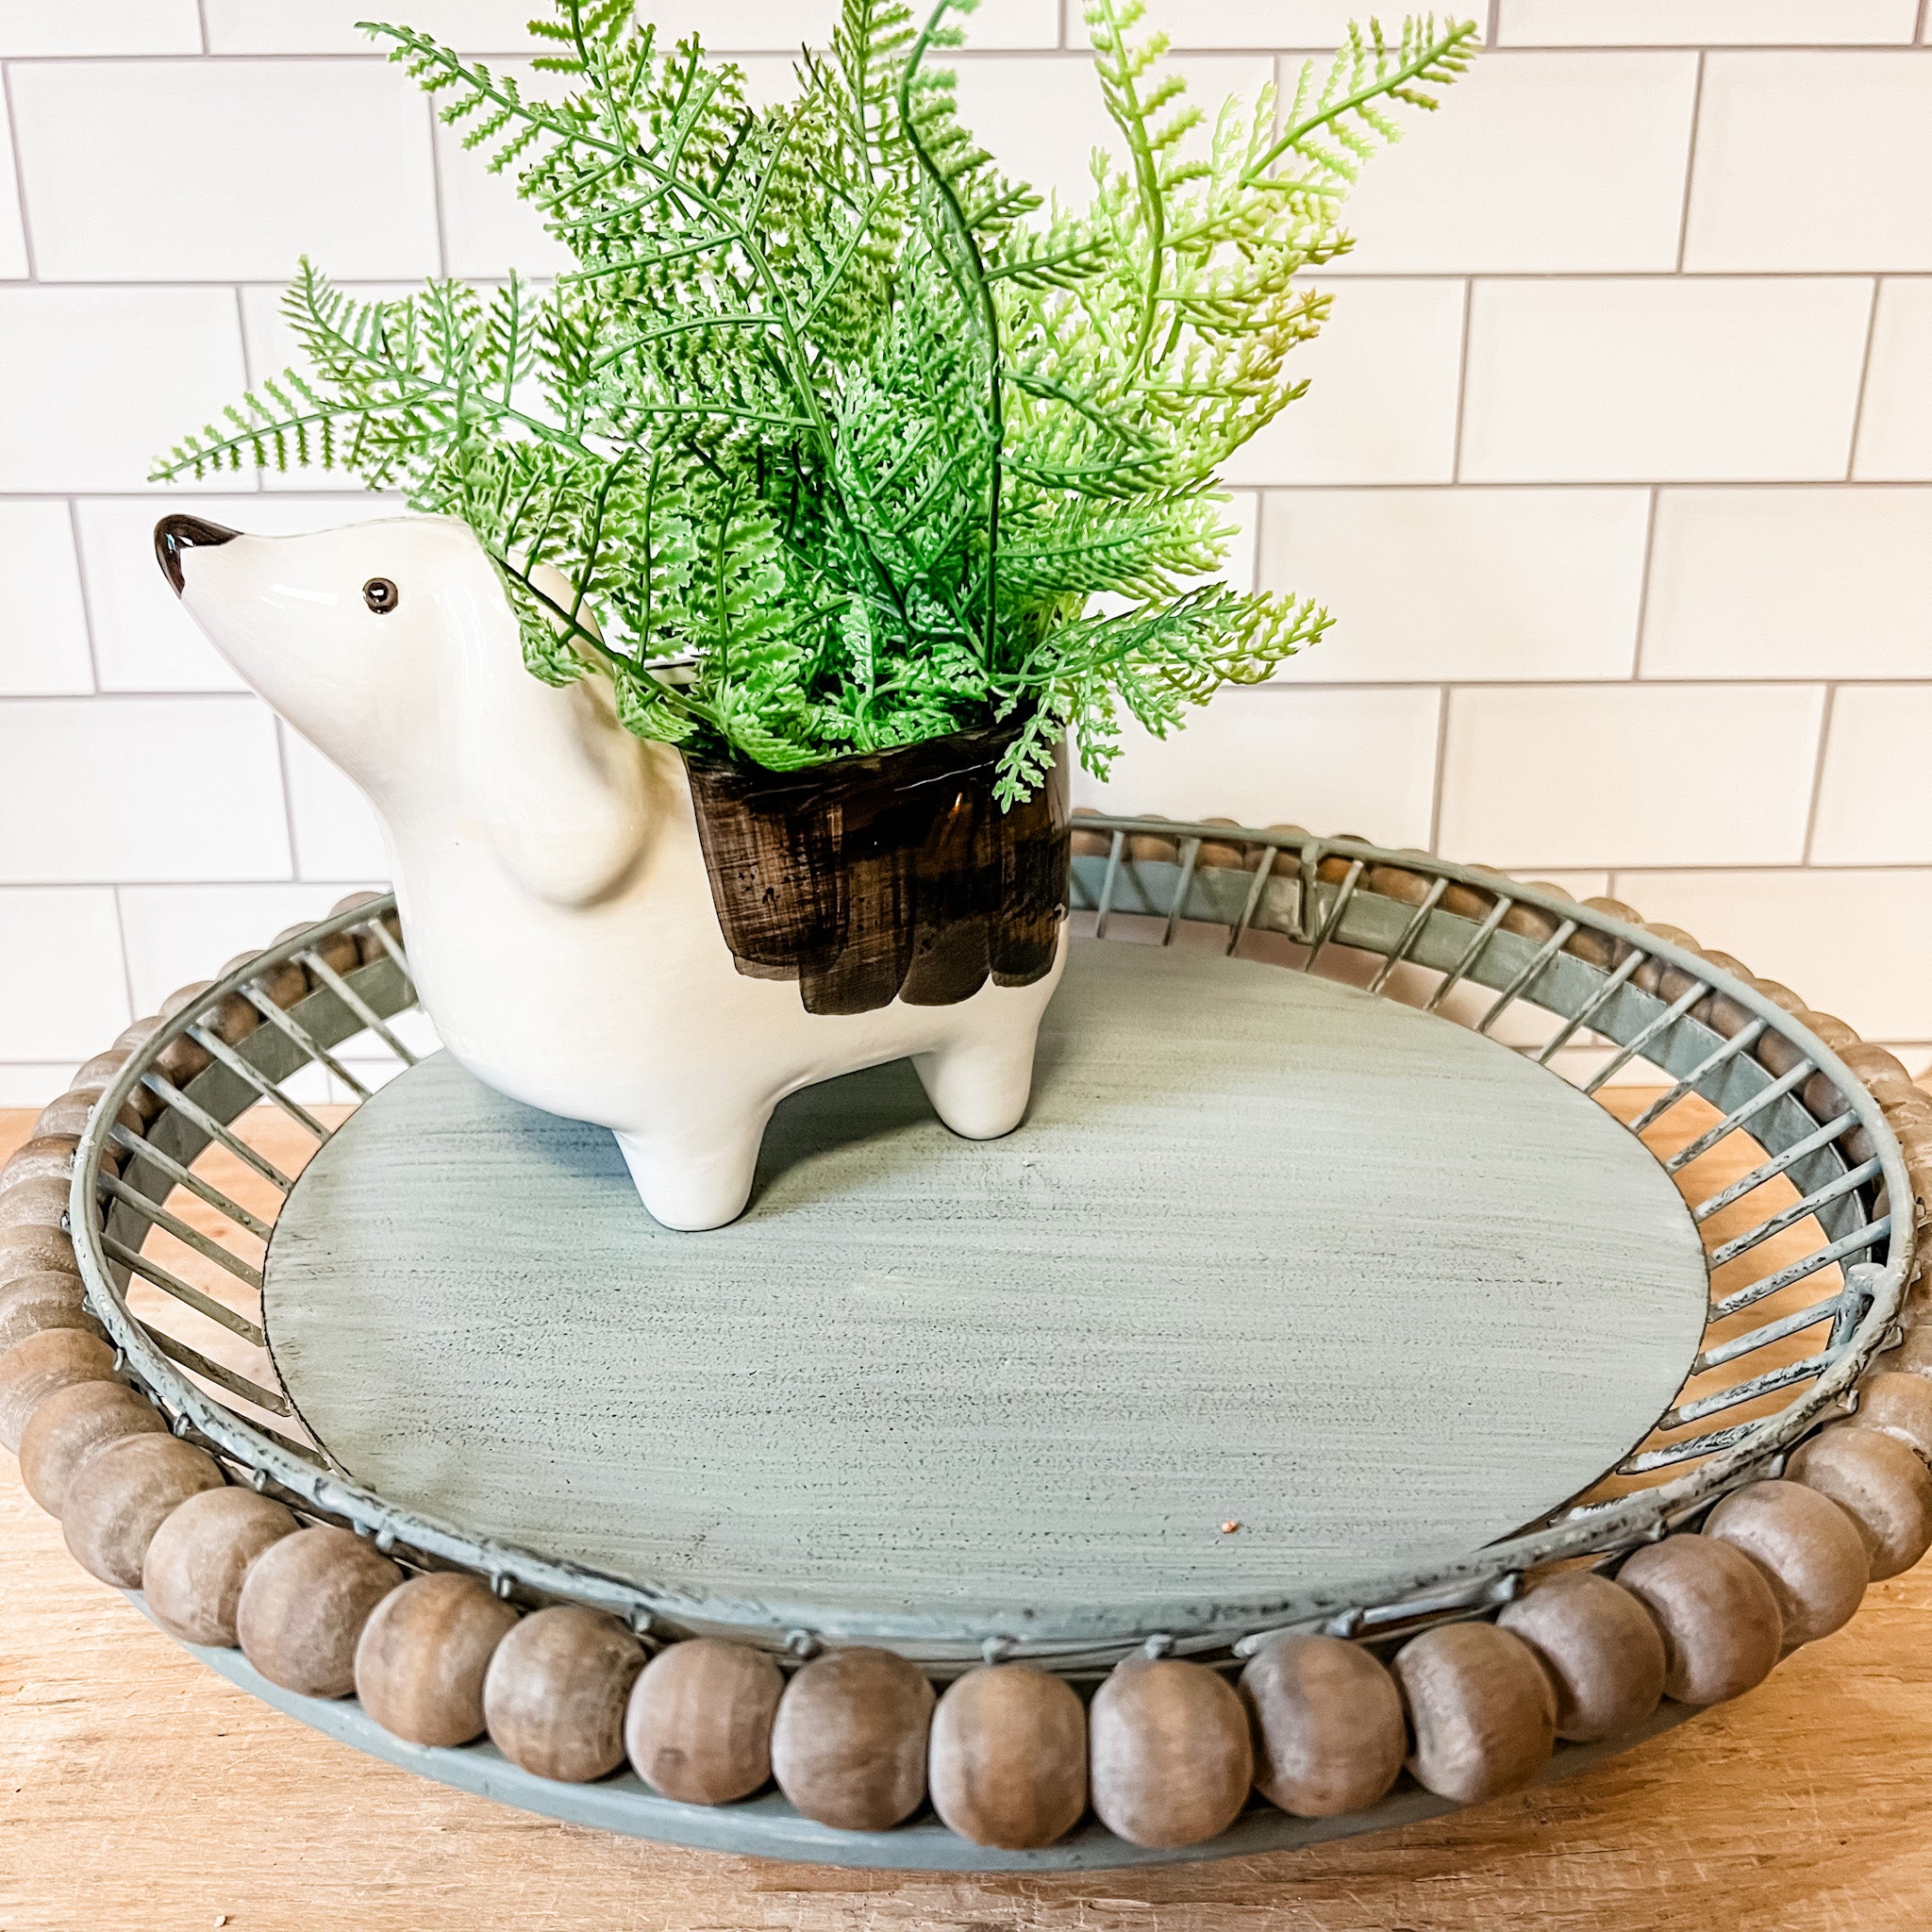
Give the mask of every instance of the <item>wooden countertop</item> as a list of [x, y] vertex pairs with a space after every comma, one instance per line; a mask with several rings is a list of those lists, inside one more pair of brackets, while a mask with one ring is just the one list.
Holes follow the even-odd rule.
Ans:
[[[990, 1878], [840, 1872], [682, 1852], [559, 1825], [441, 1788], [365, 1757], [278, 1715], [200, 1666], [67, 1557], [58, 1526], [24, 1495], [11, 1457], [0, 1456], [0, 1932], [1430, 1932], [1717, 1927], [1717, 1932], [1875, 1932], [1924, 1924], [1932, 1909], [1932, 1566], [1873, 1589], [1852, 1626], [1788, 1660], [1763, 1688], [1588, 1774], [1429, 1824], [1305, 1852], [1141, 1872]], [[31, 1116], [0, 1113], [0, 1158], [24, 1134]]]

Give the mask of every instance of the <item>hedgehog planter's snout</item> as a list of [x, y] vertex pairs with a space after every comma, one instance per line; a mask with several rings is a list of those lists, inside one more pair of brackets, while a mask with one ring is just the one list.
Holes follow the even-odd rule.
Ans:
[[241, 534], [235, 530], [191, 515], [177, 513], [165, 517], [156, 525], [154, 536], [157, 558], [162, 571], [178, 597], [184, 590], [183, 552], [192, 548], [223, 545]]

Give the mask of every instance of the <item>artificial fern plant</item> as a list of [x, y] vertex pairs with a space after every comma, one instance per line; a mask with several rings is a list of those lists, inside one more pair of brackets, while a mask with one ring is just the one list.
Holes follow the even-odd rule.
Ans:
[[795, 99], [754, 108], [736, 67], [707, 61], [695, 39], [662, 52], [633, 0], [552, 0], [553, 17], [530, 23], [556, 90], [536, 93], [404, 26], [368, 25], [567, 244], [577, 265], [541, 294], [518, 278], [490, 295], [444, 279], [402, 301], [354, 302], [305, 261], [285, 308], [311, 366], [267, 382], [158, 467], [161, 478], [319, 460], [471, 524], [505, 576], [532, 672], [556, 683], [602, 668], [634, 733], [786, 770], [1011, 720], [999, 795], [1009, 805], [1039, 784], [1069, 727], [1090, 770], [1104, 774], [1125, 710], [1158, 736], [1224, 683], [1259, 681], [1330, 621], [1307, 600], [1235, 592], [1213, 579], [1230, 538], [1217, 468], [1303, 391], [1284, 364], [1324, 320], [1329, 299], [1294, 279], [1349, 247], [1338, 208], [1364, 160], [1396, 135], [1395, 105], [1427, 108], [1474, 54], [1474, 25], [1409, 21], [1395, 41], [1354, 28], [1328, 74], [1222, 108], [1202, 158], [1183, 145], [1202, 122], [1137, 0], [1086, 0], [1096, 77], [1125, 161], [1095, 154], [1091, 205], [1068, 209], [1003, 176], [958, 119], [952, 73], [933, 62], [977, 0], [942, 0], [921, 30], [905, 0], [844, 0], [829, 51], [802, 57]]

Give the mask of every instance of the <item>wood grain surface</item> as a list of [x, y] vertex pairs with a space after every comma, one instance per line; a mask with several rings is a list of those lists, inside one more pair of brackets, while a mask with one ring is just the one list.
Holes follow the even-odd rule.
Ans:
[[[1143, 1872], [966, 1879], [793, 1867], [658, 1848], [537, 1820], [372, 1761], [265, 1707], [199, 1665], [67, 1557], [58, 1526], [26, 1499], [10, 1457], [0, 1457], [0, 1932], [175, 1932], [224, 1925], [241, 1932], [451, 1932], [597, 1927], [599, 1932], [1491, 1932], [1498, 1926], [1882, 1932], [1926, 1923], [1932, 1896], [1932, 1566], [1874, 1589], [1850, 1627], [1790, 1658], [1757, 1690], [1581, 1777], [1432, 1823], [1294, 1854]], [[24, 1137], [31, 1116], [0, 1114], [0, 1156]]]

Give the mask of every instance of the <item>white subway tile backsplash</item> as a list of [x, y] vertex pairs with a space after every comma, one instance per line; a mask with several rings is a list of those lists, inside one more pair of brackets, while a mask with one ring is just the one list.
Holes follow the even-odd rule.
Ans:
[[[498, 174], [489, 170], [490, 148], [471, 150], [462, 143], [471, 127], [467, 121], [453, 127], [437, 119], [434, 129], [443, 254], [447, 273], [461, 277], [504, 277], [512, 270], [530, 276], [550, 276], [575, 266], [568, 250], [547, 229], [538, 209], [517, 196], [515, 165]], [[531, 94], [558, 85], [557, 80], [520, 61], [502, 64]]]
[[372, 8], [368, 0], [203, 0], [209, 51], [218, 54], [308, 54], [387, 52], [391, 43], [358, 31], [359, 21], [387, 20], [405, 24], [467, 54], [525, 51], [532, 45], [526, 24], [533, 14], [549, 10], [527, 0], [408, 0], [406, 5]]
[[291, 858], [273, 718], [250, 698], [205, 698], [0, 700], [0, 882], [27, 884], [146, 880], [287, 879]]
[[142, 1012], [152, 1012], [170, 992], [184, 985], [209, 978], [231, 956], [266, 946], [275, 934], [291, 924], [323, 917], [348, 888], [340, 885], [180, 885], [127, 887], [119, 893], [133, 998]]
[[1932, 488], [1664, 491], [1659, 499], [1641, 665], [1649, 677], [1820, 678], [1901, 677], [1932, 674], [1932, 602], [1926, 595], [1927, 558], [1932, 558]]
[[1675, 261], [1696, 79], [1695, 54], [1669, 53], [1493, 54], [1480, 58], [1433, 115], [1405, 114], [1405, 138], [1370, 163], [1346, 206], [1345, 220], [1359, 244], [1330, 272], [1452, 274], [1668, 271]]
[[1078, 772], [1074, 784], [1074, 801], [1122, 813], [1155, 811], [1173, 817], [1227, 816], [1245, 824], [1296, 823], [1333, 833], [1352, 831], [1384, 843], [1425, 845], [1429, 840], [1440, 696], [1436, 690], [1346, 691], [1291, 690], [1279, 686], [1225, 691], [1203, 710], [1190, 712], [1186, 730], [1159, 741], [1130, 726], [1109, 778], [1104, 785]]
[[1932, 277], [1887, 277], [1880, 282], [1853, 472], [1857, 480], [1932, 479]]
[[1498, 45], [1774, 45], [1781, 43], [1898, 43], [1911, 41], [1919, 0], [1501, 0]]
[[[88, 499], [78, 506], [81, 545], [94, 629], [96, 660], [101, 690], [135, 692], [242, 691], [244, 686], [183, 608], [156, 564], [152, 530], [168, 507], [149, 497]], [[258, 494], [197, 497], [194, 513], [244, 531], [281, 535], [339, 526], [400, 513], [401, 499], [387, 496]]]
[[1426, 278], [1379, 280], [1349, 277], [1333, 284], [1331, 315], [1317, 339], [1295, 348], [1288, 367], [1309, 390], [1223, 466], [1224, 480], [1240, 484], [1446, 482], [1453, 477], [1466, 287], [1462, 281]]
[[1814, 1009], [1833, 1013], [1869, 1040], [1932, 1038], [1932, 871], [1792, 870], [1751, 872], [1685, 871], [1618, 874], [1612, 890], [1652, 919], [1680, 925], [1709, 946], [1743, 959], [1757, 974], [1787, 984]]
[[124, 491], [143, 487], [155, 458], [216, 414], [243, 389], [243, 366], [234, 294], [227, 289], [19, 287], [0, 290], [0, 492]]
[[[959, 64], [958, 92], [962, 118], [978, 142], [997, 157], [1006, 174], [1074, 206], [1087, 204], [1092, 193], [1091, 158], [1095, 147], [1119, 157], [1118, 133], [1106, 112], [1090, 57], [1068, 55], [970, 60]], [[1251, 100], [1275, 77], [1273, 58], [1195, 55], [1177, 58], [1168, 65], [1187, 81], [1190, 99], [1205, 110], [1205, 124], [1186, 140], [1184, 154], [1206, 156], [1216, 113], [1228, 95]]]
[[1801, 859], [1823, 710], [1822, 687], [1607, 686], [1465, 689], [1451, 693], [1444, 756], [1441, 849], [1454, 858], [1505, 867], [1793, 864]]
[[82, 1057], [75, 1056], [54, 1062], [0, 1061], [0, 1108], [35, 1111], [67, 1090]]
[[7, 586], [7, 620], [0, 624], [0, 695], [83, 693], [93, 691], [87, 620], [68, 504], [58, 500], [0, 502], [0, 582]]
[[1924, 780], [1925, 746], [1932, 741], [1932, 684], [1844, 686], [1834, 692], [1809, 857], [1818, 865], [1932, 864], [1932, 789]]
[[48, 62], [14, 69], [12, 90], [29, 222], [43, 240], [36, 257], [39, 275], [51, 280], [285, 280], [305, 252], [330, 274], [350, 277], [401, 276], [435, 269], [438, 257], [428, 109], [408, 78], [389, 65], [357, 60], [234, 60], [215, 62]]
[[1283, 675], [1297, 681], [1574, 679], [1627, 677], [1634, 658], [1649, 506], [1648, 492], [1637, 490], [1376, 490], [1271, 493], [1265, 500], [1261, 587], [1313, 596], [1335, 613], [1338, 624], [1322, 645], [1290, 662]]
[[284, 724], [280, 728], [293, 839], [296, 874], [299, 878], [336, 881], [386, 878], [391, 870], [380, 826], [372, 807], [358, 786], [298, 733]]
[[1864, 278], [1641, 278], [1621, 279], [1509, 279], [1476, 283], [1473, 291], [1460, 475], [1467, 481], [1693, 481], [1810, 479], [1842, 476], [1847, 462], [1874, 288]]
[[[1875, 51], [1714, 53], [1707, 62], [1686, 236], [1685, 266], [1692, 272], [1932, 270], [1932, 224], [1925, 211], [1932, 195], [1932, 62]], [[1844, 130], [1843, 143], [1828, 142], [1824, 155], [1799, 129]]]
[[0, 890], [0, 1021], [9, 1059], [76, 1062], [102, 1049], [130, 1021], [122, 958], [122, 939], [114, 894], [109, 889], [62, 888]]
[[199, 53], [203, 44], [195, 0], [0, 0], [0, 58], [115, 54], [133, 55]]

